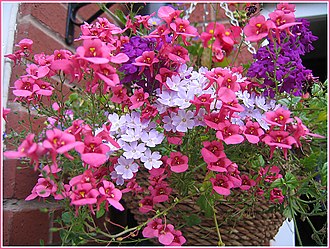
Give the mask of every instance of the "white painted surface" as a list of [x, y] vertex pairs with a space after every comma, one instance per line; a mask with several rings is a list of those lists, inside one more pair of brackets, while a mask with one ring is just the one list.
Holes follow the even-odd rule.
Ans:
[[288, 219], [286, 220], [285, 220], [277, 235], [275, 236], [274, 240], [271, 240], [270, 245], [273, 246], [286, 246], [288, 247], [295, 246], [294, 231], [294, 226], [293, 221], [289, 221]]

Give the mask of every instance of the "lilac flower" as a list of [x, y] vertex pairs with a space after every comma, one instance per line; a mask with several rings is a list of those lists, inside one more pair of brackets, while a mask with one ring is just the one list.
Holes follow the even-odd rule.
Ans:
[[177, 97], [174, 101], [175, 105], [176, 105], [181, 109], [185, 109], [189, 107], [191, 105], [190, 100], [193, 100], [194, 98], [194, 92], [190, 90], [188, 91], [187, 92], [180, 89], [178, 93], [178, 99]]
[[194, 115], [194, 113], [193, 112], [189, 110], [190, 111], [179, 110], [177, 116], [174, 116], [173, 119], [173, 125], [177, 126], [176, 127], [176, 130], [180, 132], [187, 132], [187, 129], [191, 129], [194, 127], [195, 123], [193, 119]]
[[137, 159], [141, 158], [141, 157], [146, 150], [145, 144], [143, 143], [138, 144], [138, 142], [136, 141], [134, 141], [130, 143], [125, 143], [122, 147], [124, 151], [123, 156], [127, 159]]
[[204, 115], [206, 114], [206, 110], [204, 108], [200, 108], [197, 114], [194, 118], [195, 124], [195, 126], [206, 126], [206, 123], [204, 121]]
[[141, 128], [138, 128], [134, 129], [127, 129], [125, 133], [126, 134], [122, 134], [120, 139], [126, 142], [131, 142], [139, 140], [141, 138], [142, 130]]
[[118, 160], [118, 164], [115, 165], [115, 170], [117, 173], [117, 175], [122, 175], [122, 178], [125, 179], [129, 179], [133, 178], [133, 173], [137, 172], [138, 170], [138, 166], [134, 161], [134, 159], [126, 159], [125, 157], [121, 156]]
[[164, 135], [161, 133], [160, 133], [154, 129], [149, 132], [143, 132], [141, 136], [141, 138], [142, 142], [147, 143], [145, 144], [149, 147], [154, 147], [162, 142], [164, 138]]
[[159, 152], [151, 152], [151, 150], [149, 149], [147, 149], [144, 154], [141, 158], [141, 161], [144, 162], [145, 169], [146, 168], [150, 170], [153, 168], [158, 168], [162, 165], [162, 161], [160, 160], [161, 156]]
[[175, 102], [174, 102], [176, 98], [178, 98], [177, 92], [170, 90], [163, 90], [158, 96], [158, 102], [166, 106], [173, 107], [175, 106]]
[[124, 184], [124, 180], [121, 174], [119, 174], [115, 171], [111, 172], [110, 175], [112, 180], [116, 180], [116, 185], [120, 185], [120, 186]]
[[164, 116], [162, 120], [163, 124], [164, 122], [163, 128], [167, 131], [171, 131], [176, 132], [176, 127], [177, 126], [173, 125], [173, 117], [177, 115], [173, 112], [172, 113], [171, 111], [170, 116]]
[[249, 107], [253, 107], [254, 105], [254, 99], [250, 97], [252, 96], [250, 94], [248, 91], [244, 91], [244, 92], [239, 91], [235, 94], [237, 94], [237, 98], [241, 100], [242, 100], [244, 105], [249, 108]]
[[124, 125], [126, 121], [124, 116], [119, 117], [117, 113], [113, 113], [108, 115], [108, 119], [111, 123], [111, 126], [110, 131], [113, 132], [124, 132], [126, 126]]
[[169, 88], [170, 89], [174, 91], [179, 91], [179, 87], [183, 84], [182, 83], [181, 79], [179, 75], [174, 75], [170, 78], [168, 77], [166, 81], [166, 84]]

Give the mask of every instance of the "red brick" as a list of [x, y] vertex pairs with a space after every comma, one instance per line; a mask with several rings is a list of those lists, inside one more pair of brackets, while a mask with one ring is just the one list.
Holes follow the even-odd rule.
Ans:
[[64, 43], [64, 38], [54, 35], [54, 37], [49, 36], [48, 34], [36, 27], [32, 23], [28, 22], [22, 22], [18, 24], [17, 28], [17, 32], [16, 41], [19, 41], [24, 38], [28, 38], [32, 40], [33, 40], [33, 49], [34, 53], [39, 53], [43, 52], [46, 54], [53, 54], [54, 50], [59, 49], [66, 49], [62, 44], [57, 41], [62, 40]]
[[31, 15], [50, 29], [61, 35], [63, 39], [65, 36], [66, 20], [67, 14], [67, 10], [63, 4], [57, 3], [24, 3], [21, 8], [22, 10], [22, 15], [30, 14]]
[[38, 177], [39, 173], [34, 171], [32, 167], [34, 167], [29, 165], [23, 164], [18, 160], [14, 159], [7, 159], [9, 160], [4, 160], [3, 165], [3, 175], [4, 191], [3, 189], [4, 198], [8, 198], [25, 199], [31, 192], [31, 191], [37, 182]]
[[48, 208], [54, 210], [60, 207], [56, 204], [50, 203], [42, 203], [38, 201], [31, 201], [29, 202], [13, 200], [4, 200], [3, 208], [4, 228], [4, 244], [14, 246], [36, 246], [40, 245], [40, 240], [43, 240], [45, 244], [53, 244], [53, 241], [49, 241], [49, 229], [52, 225], [48, 212], [41, 212], [39, 208]]

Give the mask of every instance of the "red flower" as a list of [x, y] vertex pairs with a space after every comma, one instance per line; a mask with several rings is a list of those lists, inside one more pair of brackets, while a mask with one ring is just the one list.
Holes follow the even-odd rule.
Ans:
[[188, 157], [184, 155], [179, 152], [171, 152], [170, 154], [170, 158], [168, 158], [167, 162], [171, 168], [172, 171], [178, 173], [185, 172], [188, 168]]

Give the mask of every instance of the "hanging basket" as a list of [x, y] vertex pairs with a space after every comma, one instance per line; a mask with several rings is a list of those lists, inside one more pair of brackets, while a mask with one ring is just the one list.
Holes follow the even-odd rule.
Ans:
[[[260, 199], [247, 209], [247, 208], [241, 205], [233, 205], [220, 203], [215, 206], [218, 225], [223, 243], [227, 246], [269, 246], [271, 241], [275, 236], [282, 225], [285, 219], [280, 213], [269, 210], [269, 201]], [[185, 200], [179, 203], [167, 214], [166, 219], [169, 224], [186, 224], [185, 215], [194, 216], [198, 215], [201, 220], [199, 224], [191, 226], [185, 225], [180, 229], [187, 242], [183, 245], [190, 246], [217, 246], [219, 239], [213, 216], [207, 218], [196, 203], [197, 197]], [[146, 214], [139, 212], [139, 202], [143, 197], [134, 196], [130, 193], [123, 195], [127, 207], [134, 216], [138, 224], [142, 224], [155, 215], [152, 211]], [[142, 170], [137, 173], [137, 182], [140, 183], [147, 180], [149, 176], [148, 172]], [[164, 210], [168, 207], [168, 203], [158, 203], [155, 207], [160, 210]], [[154, 245], [159, 245], [158, 240], [153, 240]], [[236, 195], [238, 202], [240, 197], [237, 190]], [[246, 211], [242, 212], [243, 208]], [[236, 200], [234, 196], [232, 199]]]

